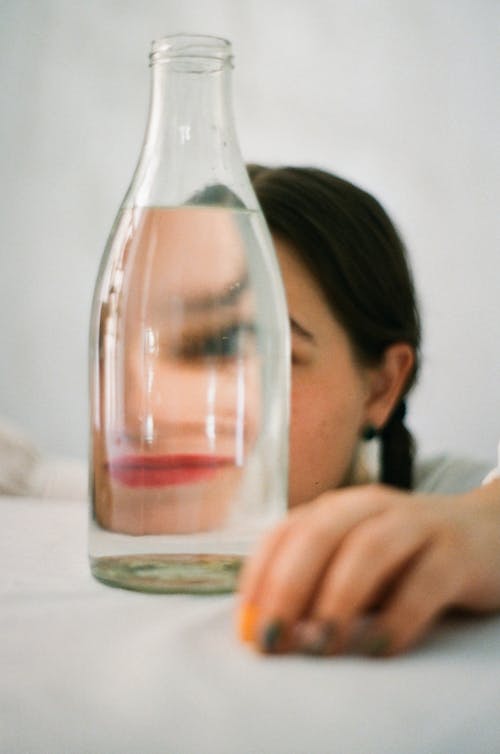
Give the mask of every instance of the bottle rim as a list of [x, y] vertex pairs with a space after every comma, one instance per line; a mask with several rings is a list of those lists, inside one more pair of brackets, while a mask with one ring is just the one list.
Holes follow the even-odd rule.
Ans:
[[149, 58], [150, 64], [166, 63], [174, 59], [203, 59], [216, 60], [223, 64], [227, 62], [232, 63], [232, 49], [231, 42], [224, 38], [210, 35], [178, 33], [159, 38], [151, 43], [151, 50]]

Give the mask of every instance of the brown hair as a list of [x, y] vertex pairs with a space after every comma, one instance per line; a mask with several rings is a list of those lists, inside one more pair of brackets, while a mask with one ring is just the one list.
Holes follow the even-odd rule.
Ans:
[[404, 397], [415, 381], [418, 369], [421, 328], [414, 286], [403, 243], [388, 215], [373, 196], [345, 180], [319, 169], [300, 167], [267, 168], [259, 165], [250, 165], [247, 169], [271, 232], [287, 241], [294, 247], [322, 290], [335, 316], [345, 329], [360, 363], [371, 365], [379, 363], [387, 347], [396, 342], [407, 342], [415, 350], [415, 364], [400, 401], [384, 426], [378, 430], [381, 440], [381, 481], [403, 488], [411, 488], [414, 445], [412, 437], [404, 423], [405, 408]]

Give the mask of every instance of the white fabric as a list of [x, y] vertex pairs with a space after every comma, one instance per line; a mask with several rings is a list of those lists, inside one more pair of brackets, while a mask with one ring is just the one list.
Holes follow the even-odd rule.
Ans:
[[462, 618], [440, 625], [421, 648], [406, 656], [389, 660], [371, 660], [358, 657], [319, 659], [304, 657], [263, 658], [238, 643], [233, 630], [235, 597], [195, 597], [140, 594], [106, 587], [91, 578], [86, 558], [87, 505], [79, 502], [4, 497], [0, 497], [0, 751], [9, 754], [323, 754], [493, 754], [500, 751], [500, 617]]
[[88, 487], [86, 466], [82, 461], [57, 457], [52, 458], [43, 456], [31, 440], [18, 428], [0, 417], [0, 495], [22, 495], [42, 498], [85, 499]]
[[81, 460], [56, 458], [45, 458], [34, 467], [30, 481], [30, 495], [41, 498], [73, 500], [85, 500], [88, 492], [88, 476], [87, 465]]
[[33, 443], [18, 429], [3, 419], [0, 419], [0, 494], [32, 494], [31, 483], [31, 475], [39, 460], [39, 454]]

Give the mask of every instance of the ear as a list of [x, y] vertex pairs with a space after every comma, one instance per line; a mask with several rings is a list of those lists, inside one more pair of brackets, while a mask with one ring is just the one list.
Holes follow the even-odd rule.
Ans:
[[370, 424], [379, 429], [383, 427], [397, 404], [403, 392], [415, 362], [415, 351], [408, 343], [399, 342], [390, 345], [385, 352], [380, 365], [369, 370], [369, 385], [368, 396], [365, 406], [365, 423]]

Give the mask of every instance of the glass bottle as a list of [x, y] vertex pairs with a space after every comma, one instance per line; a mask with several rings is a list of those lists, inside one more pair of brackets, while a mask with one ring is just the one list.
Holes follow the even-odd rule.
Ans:
[[232, 115], [230, 85], [232, 65], [231, 46], [226, 40], [205, 36], [173, 35], [151, 44], [152, 87], [148, 124], [138, 164], [108, 240], [99, 271], [92, 307], [90, 349], [91, 471], [90, 563], [93, 575], [107, 584], [146, 591], [173, 592], [222, 592], [233, 590], [241, 562], [259, 535], [285, 512], [288, 449], [289, 341], [286, 302], [270, 237], [240, 154]]

